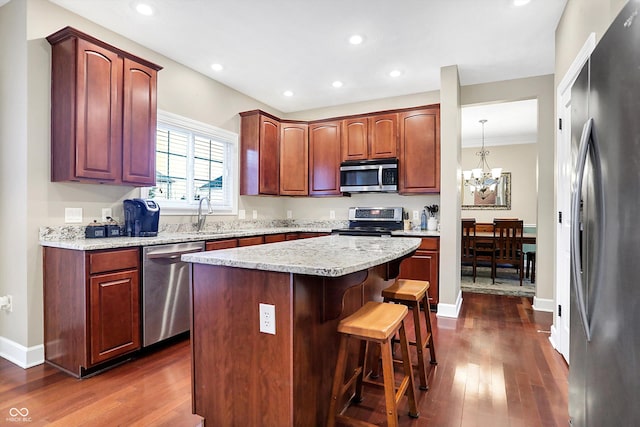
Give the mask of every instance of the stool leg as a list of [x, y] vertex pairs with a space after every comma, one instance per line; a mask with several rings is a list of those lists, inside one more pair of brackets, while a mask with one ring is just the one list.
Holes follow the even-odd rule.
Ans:
[[536, 264], [536, 260], [535, 253], [532, 258], [532, 264], [531, 279], [531, 283], [535, 283], [535, 276]]
[[335, 426], [337, 411], [337, 405], [340, 404], [343, 396], [341, 391], [343, 387], [344, 377], [346, 368], [347, 356], [347, 350], [348, 336], [343, 335], [340, 341], [337, 360], [336, 364], [336, 368], [333, 381], [331, 397], [328, 416], [327, 427], [333, 427]]
[[416, 343], [416, 348], [418, 360], [418, 367], [420, 382], [420, 390], [428, 390], [427, 377], [423, 350], [426, 342], [423, 338], [420, 316], [420, 302], [416, 301], [412, 306]]
[[423, 305], [427, 332], [430, 335], [427, 341], [430, 351], [430, 364], [437, 365], [434, 343], [433, 332], [430, 315], [430, 310], [428, 294], [425, 294], [423, 301]]
[[395, 396], [395, 383], [393, 361], [393, 356], [392, 356], [390, 340], [380, 343], [381, 352], [384, 389], [385, 397], [387, 421], [389, 427], [397, 427], [398, 421], [397, 406]]
[[368, 342], [361, 339], [358, 360], [358, 366], [362, 367], [361, 371], [356, 380], [355, 397], [351, 400], [356, 403], [362, 402], [362, 389], [363, 379], [366, 374], [366, 364], [368, 352]]
[[529, 253], [524, 254], [526, 255], [525, 266], [526, 266], [525, 273], [525, 278], [529, 278], [530, 271], [530, 267], [531, 257]]
[[[417, 406], [415, 387], [413, 376], [412, 366], [409, 353], [409, 347], [403, 320], [399, 330], [402, 353], [404, 374], [408, 381], [407, 390], [407, 394], [409, 402], [409, 416], [413, 418], [418, 418], [419, 414]], [[385, 385], [386, 383], [386, 377], [385, 379]]]

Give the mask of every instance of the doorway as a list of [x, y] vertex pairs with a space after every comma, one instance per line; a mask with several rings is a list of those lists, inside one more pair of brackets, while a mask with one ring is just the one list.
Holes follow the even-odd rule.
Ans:
[[[461, 218], [474, 218], [479, 227], [492, 226], [494, 218], [521, 218], [525, 225], [525, 231], [535, 235], [537, 227], [537, 215], [538, 101], [533, 99], [488, 104], [463, 106], [461, 114], [462, 141], [461, 166], [463, 170], [478, 168], [481, 161], [480, 151], [483, 144], [489, 168], [502, 167], [502, 180], [509, 180], [507, 199], [501, 194], [503, 202], [494, 204], [478, 203], [478, 197], [470, 198], [470, 191], [463, 181], [461, 190], [462, 200]], [[461, 287], [463, 291], [470, 292], [500, 294], [533, 297], [535, 293], [535, 283], [532, 283], [532, 273], [520, 284], [518, 271], [509, 269], [499, 269], [495, 284], [491, 278], [491, 268], [487, 266], [479, 267], [474, 282], [471, 267], [461, 266]], [[523, 249], [529, 251], [536, 250], [534, 245]], [[483, 127], [480, 120], [487, 120]]]

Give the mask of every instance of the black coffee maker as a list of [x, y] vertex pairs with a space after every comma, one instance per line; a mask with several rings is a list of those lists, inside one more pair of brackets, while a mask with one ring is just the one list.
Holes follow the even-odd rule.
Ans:
[[123, 200], [125, 221], [125, 236], [134, 237], [152, 237], [157, 236], [158, 232], [160, 209], [156, 202], [150, 200], [146, 200], [138, 198], [128, 199]]

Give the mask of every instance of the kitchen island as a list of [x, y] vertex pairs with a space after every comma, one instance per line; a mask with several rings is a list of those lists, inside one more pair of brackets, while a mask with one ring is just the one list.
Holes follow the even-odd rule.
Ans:
[[[381, 299], [380, 292], [397, 277], [400, 263], [417, 249], [421, 241], [417, 238], [332, 236], [183, 255], [182, 259], [192, 263], [192, 388], [193, 412], [205, 418], [206, 425], [281, 426], [312, 426], [325, 424], [329, 404], [331, 381], [335, 367], [339, 338], [336, 330], [339, 320], [353, 313], [367, 301]], [[275, 306], [275, 318], [266, 320], [275, 322], [275, 335], [260, 332], [260, 304]]]

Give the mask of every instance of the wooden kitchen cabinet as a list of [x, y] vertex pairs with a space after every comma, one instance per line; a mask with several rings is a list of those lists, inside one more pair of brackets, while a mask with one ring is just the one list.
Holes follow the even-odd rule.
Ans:
[[52, 125], [51, 138], [51, 180], [141, 186], [155, 185], [156, 82], [158, 72], [162, 67], [130, 54], [70, 27], [66, 27], [46, 38], [52, 46], [52, 81], [51, 104]]
[[44, 291], [44, 333], [45, 359], [48, 363], [58, 367], [77, 377], [81, 377], [96, 370], [103, 362], [112, 361], [141, 348], [140, 327], [140, 288], [139, 283], [140, 257], [139, 248], [113, 250], [85, 251], [46, 247], [43, 251]]
[[440, 193], [440, 109], [438, 105], [432, 107], [399, 113], [400, 121], [399, 194], [421, 193]]
[[280, 169], [279, 174], [280, 184], [279, 195], [304, 196], [309, 194], [308, 180], [309, 168], [309, 155], [308, 124], [282, 122], [280, 125]]
[[280, 132], [280, 124], [279, 119], [259, 110], [255, 110], [241, 113], [241, 136], [240, 195], [278, 195], [280, 188], [279, 146]]
[[309, 125], [309, 195], [314, 196], [330, 196], [341, 195], [340, 186], [341, 136], [341, 121], [331, 121], [314, 123]]
[[229, 239], [209, 241], [205, 242], [205, 251], [219, 250], [220, 249], [234, 248], [238, 246], [238, 241], [234, 237], [233, 239]]
[[265, 235], [264, 238], [264, 243], [270, 243], [281, 242], [286, 240], [286, 234], [284, 233], [280, 233], [278, 234]]
[[399, 278], [406, 279], [426, 280], [430, 282], [430, 286], [428, 291], [430, 304], [433, 310], [436, 308], [439, 301], [439, 238], [435, 237], [422, 238], [421, 244], [412, 257], [403, 260], [400, 266], [400, 271]]
[[260, 245], [265, 243], [264, 236], [260, 235], [261, 236], [257, 236], [238, 238], [238, 246], [240, 247], [247, 246]]
[[397, 143], [398, 145], [398, 115], [395, 113], [387, 113], [369, 116], [344, 119], [342, 122], [342, 161], [387, 158], [393, 158], [398, 156]]

